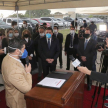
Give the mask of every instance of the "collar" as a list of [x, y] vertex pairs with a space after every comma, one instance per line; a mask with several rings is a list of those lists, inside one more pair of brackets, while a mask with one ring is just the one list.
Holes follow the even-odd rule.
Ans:
[[21, 61], [20, 60], [15, 58], [8, 53], [9, 56], [15, 60], [21, 63]]
[[87, 40], [85, 37], [85, 41], [88, 40], [88, 42], [91, 38], [90, 36]]

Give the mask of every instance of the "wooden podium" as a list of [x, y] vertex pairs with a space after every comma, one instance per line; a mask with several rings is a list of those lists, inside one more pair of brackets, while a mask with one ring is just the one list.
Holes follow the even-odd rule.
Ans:
[[63, 71], [66, 72], [73, 72], [73, 74], [69, 79], [61, 88], [62, 89], [56, 89], [41, 87], [34, 87], [31, 91], [26, 94], [25, 93], [25, 98], [27, 106], [27, 108], [83, 108], [83, 100], [84, 88], [84, 84], [85, 74], [79, 72], [67, 71]]

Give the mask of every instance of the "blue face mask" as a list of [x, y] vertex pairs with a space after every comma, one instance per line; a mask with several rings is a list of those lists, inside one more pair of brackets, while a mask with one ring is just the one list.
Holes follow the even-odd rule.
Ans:
[[46, 36], [47, 38], [51, 38], [51, 34], [47, 33]]
[[[26, 49], [25, 49], [23, 53], [22, 52], [20, 49], [19, 50], [21, 53], [21, 55], [18, 55], [22, 58], [20, 59], [25, 59], [28, 55], [28, 53]], [[8, 47], [12, 49], [16, 49], [18, 48], [14, 48], [9, 46]], [[19, 56], [17, 55], [11, 55], [14, 56]]]
[[28, 53], [26, 49], [25, 49], [23, 53], [22, 54], [21, 59], [25, 59], [28, 55]]
[[13, 33], [9, 33], [9, 37], [12, 38], [13, 37]]

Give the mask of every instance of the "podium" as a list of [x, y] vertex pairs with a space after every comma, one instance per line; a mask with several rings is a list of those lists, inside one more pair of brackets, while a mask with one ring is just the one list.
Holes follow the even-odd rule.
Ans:
[[83, 100], [84, 88], [85, 74], [79, 72], [73, 71], [63, 71], [66, 72], [72, 72], [73, 74], [60, 89], [56, 89], [41, 87], [37, 87], [37, 86], [35, 87], [27, 93], [26, 92], [25, 97], [27, 108], [83, 108]]

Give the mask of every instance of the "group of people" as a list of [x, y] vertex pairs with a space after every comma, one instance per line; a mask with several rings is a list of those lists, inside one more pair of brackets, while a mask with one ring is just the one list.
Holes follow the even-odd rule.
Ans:
[[[32, 85], [32, 81], [31, 77], [30, 72], [31, 71], [38, 67], [39, 70], [38, 76], [38, 80], [40, 81], [42, 76], [42, 71], [43, 73], [43, 77], [45, 77], [51, 72], [56, 70], [57, 60], [58, 56], [59, 58], [60, 68], [64, 67], [63, 66], [62, 53], [63, 52], [62, 48], [63, 38], [63, 34], [59, 32], [59, 27], [55, 25], [53, 29], [51, 27], [47, 27], [47, 26], [44, 22], [44, 24], [40, 26], [36, 25], [36, 29], [34, 30], [33, 30], [28, 26], [26, 21], [23, 21], [23, 23], [22, 28], [18, 29], [17, 24], [18, 23], [13, 21], [12, 24], [12, 28], [5, 30], [7, 31], [1, 30], [0, 31], [0, 49], [1, 47], [0, 54], [0, 63], [2, 63], [2, 70], [1, 70], [5, 84], [6, 92], [6, 99], [8, 107], [13, 108], [24, 108], [25, 105], [24, 96], [23, 94], [27, 92], [31, 89]], [[66, 70], [70, 70], [70, 60], [69, 56], [72, 55], [76, 58], [77, 58], [82, 62], [83, 66], [85, 66], [89, 69], [95, 71], [96, 67], [95, 62], [97, 54], [96, 47], [95, 49], [96, 44], [96, 40], [95, 27], [92, 31], [89, 25], [89, 27], [84, 28], [84, 26], [81, 26], [79, 31], [80, 32], [76, 33], [76, 28], [72, 25], [71, 24], [69, 34], [67, 34], [65, 42], [64, 50], [65, 54], [67, 57], [67, 65]], [[90, 76], [87, 76], [87, 80], [88, 90], [91, 90], [92, 80], [91, 82]], [[28, 66], [24, 64], [26, 64], [26, 60], [21, 58], [23, 56], [28, 54], [30, 64]], [[4, 47], [8, 47], [8, 53], [6, 56], [4, 53]], [[78, 68], [74, 68], [75, 71]], [[17, 100], [20, 98], [21, 100], [22, 101]], [[19, 94], [20, 97], [18, 97]], [[38, 66], [37, 65], [38, 62]]]

